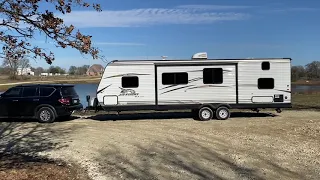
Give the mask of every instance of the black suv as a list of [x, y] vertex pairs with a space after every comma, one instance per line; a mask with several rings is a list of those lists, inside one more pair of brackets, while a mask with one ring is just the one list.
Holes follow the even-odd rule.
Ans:
[[69, 118], [74, 110], [81, 110], [83, 107], [80, 102], [79, 97], [75, 90], [73, 85], [49, 84], [42, 84], [38, 85], [21, 85], [8, 89], [7, 91], [0, 95], [0, 118], [36, 118], [39, 122], [46, 123], [52, 123], [57, 118]]

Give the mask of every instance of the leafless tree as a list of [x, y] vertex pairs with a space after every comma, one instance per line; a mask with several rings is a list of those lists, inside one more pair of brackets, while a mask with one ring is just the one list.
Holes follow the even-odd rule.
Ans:
[[5, 67], [7, 67], [10, 71], [10, 78], [15, 79], [16, 79], [17, 71], [17, 70], [19, 66], [19, 61], [23, 58], [24, 58], [22, 54], [23, 52], [20, 50], [16, 50], [15, 52], [9, 51], [5, 51], [5, 55], [4, 57], [2, 66]]
[[304, 67], [302, 66], [292, 66], [291, 71], [292, 80], [295, 81], [299, 80], [305, 77], [306, 77], [306, 71]]
[[30, 62], [28, 58], [24, 57], [23, 58], [22, 57], [18, 63], [19, 64], [19, 68], [21, 68], [22, 73], [25, 69], [30, 67]]
[[306, 69], [307, 73], [309, 79], [319, 79], [320, 77], [320, 61], [314, 61], [306, 65]]

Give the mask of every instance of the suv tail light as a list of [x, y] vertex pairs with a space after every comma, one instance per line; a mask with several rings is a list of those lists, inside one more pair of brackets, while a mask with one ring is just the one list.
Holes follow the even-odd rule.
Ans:
[[63, 98], [58, 100], [61, 104], [67, 105], [70, 105], [70, 99], [66, 98]]

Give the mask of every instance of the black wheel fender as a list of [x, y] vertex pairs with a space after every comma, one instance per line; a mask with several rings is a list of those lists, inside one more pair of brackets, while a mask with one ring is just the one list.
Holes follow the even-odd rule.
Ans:
[[233, 108], [228, 104], [219, 104], [216, 109], [220, 108], [221, 107], [227, 107], [229, 109]]
[[198, 110], [202, 109], [200, 108], [208, 107], [213, 111], [214, 111], [218, 108], [212, 104], [201, 104], [203, 105], [199, 106]]
[[214, 111], [221, 107], [227, 107], [229, 109], [233, 108], [228, 104], [203, 104], [197, 109], [200, 109], [204, 107], [208, 107], [212, 109]]

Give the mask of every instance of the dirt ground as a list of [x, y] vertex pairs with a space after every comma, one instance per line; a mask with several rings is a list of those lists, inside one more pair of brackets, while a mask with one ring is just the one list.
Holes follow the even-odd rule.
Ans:
[[0, 166], [0, 179], [3, 180], [88, 180], [90, 179], [86, 173], [80, 168], [76, 165], [70, 164], [63, 162], [57, 162], [48, 160], [33, 158], [35, 157], [20, 156], [10, 155], [5, 157], [1, 157]]
[[11, 126], [1, 131], [0, 151], [17, 152], [31, 152], [52, 158], [59, 159], [78, 164], [85, 169], [91, 178], [99, 180], [106, 179], [250, 179], [320, 179], [320, 112], [310, 111], [285, 111], [280, 114], [241, 112], [233, 113], [231, 119], [224, 121], [215, 120], [204, 122], [196, 121], [191, 118], [189, 113], [180, 112], [176, 113], [128, 114], [118, 116], [112, 115], [100, 115], [75, 119], [71, 121], [59, 122], [52, 124], [25, 123], [15, 122], [11, 123], [1, 122], [0, 127]]

